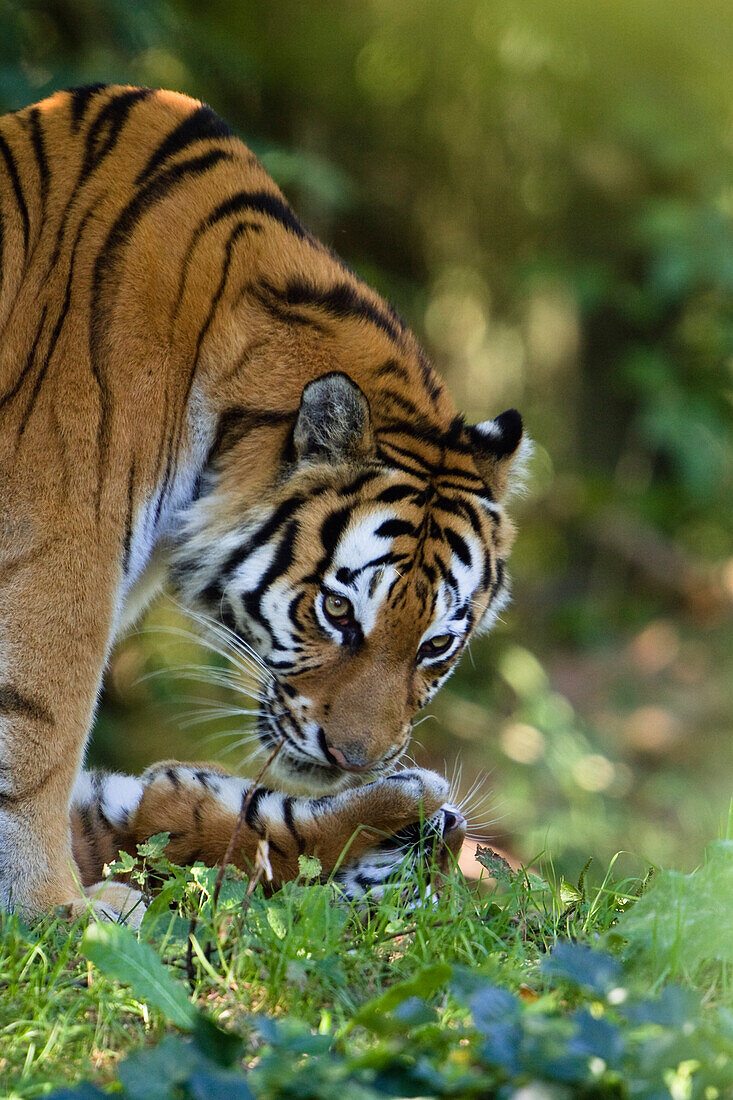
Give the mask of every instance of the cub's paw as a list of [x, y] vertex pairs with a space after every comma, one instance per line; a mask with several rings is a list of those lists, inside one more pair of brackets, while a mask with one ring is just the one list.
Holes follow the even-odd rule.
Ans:
[[434, 772], [423, 769], [407, 769], [348, 792], [340, 796], [348, 808], [348, 812], [357, 819], [356, 823], [375, 833], [392, 835], [405, 826], [430, 819], [440, 808], [448, 796], [449, 784], [445, 778]]
[[87, 914], [95, 916], [101, 920], [113, 923], [123, 923], [135, 930], [139, 930], [146, 908], [141, 893], [125, 884], [111, 880], [97, 883], [86, 888], [83, 896], [69, 903], [64, 909], [69, 919], [75, 920]]
[[[452, 856], [457, 857], [466, 834], [466, 820], [456, 807], [445, 803], [427, 821], [411, 823], [343, 866], [334, 878], [349, 899], [380, 899], [389, 883], [399, 883], [413, 902], [419, 898], [419, 882], [416, 873], [420, 863], [427, 869], [444, 873], [449, 870]], [[433, 883], [429, 882], [426, 887], [426, 895], [433, 893]]]

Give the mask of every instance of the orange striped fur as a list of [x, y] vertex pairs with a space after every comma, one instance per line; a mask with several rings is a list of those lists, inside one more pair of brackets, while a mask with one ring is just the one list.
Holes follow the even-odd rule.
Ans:
[[[278, 778], [310, 793], [334, 793], [358, 781], [367, 784], [357, 800], [359, 824], [390, 832], [406, 815], [391, 816], [373, 790], [391, 772], [408, 742], [412, 717], [449, 674], [473, 631], [489, 626], [506, 597], [505, 560], [514, 534], [502, 506], [521, 447], [521, 419], [512, 411], [476, 427], [466, 426], [414, 338], [390, 307], [303, 227], [253, 154], [208, 107], [177, 93], [98, 86], [64, 92], [0, 120], [0, 904], [39, 910], [79, 897], [78, 870], [72, 855], [69, 808], [110, 647], [168, 577], [182, 602], [220, 622], [251, 645], [265, 668], [259, 728], [264, 747], [284, 739]], [[341, 845], [357, 819], [348, 812], [333, 835]], [[409, 812], [417, 821], [421, 795], [412, 791]], [[167, 827], [152, 816], [141, 831]], [[84, 850], [76, 814], [75, 851]]]

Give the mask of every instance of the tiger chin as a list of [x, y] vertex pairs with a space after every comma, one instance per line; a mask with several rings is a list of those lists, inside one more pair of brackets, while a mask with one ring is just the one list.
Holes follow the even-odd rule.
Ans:
[[[503, 504], [518, 483], [526, 450], [520, 415], [513, 409], [476, 426], [466, 424], [414, 337], [391, 308], [303, 226], [253, 154], [209, 107], [177, 93], [96, 85], [64, 92], [0, 119], [0, 903], [35, 913], [62, 904], [79, 905], [84, 857], [76, 814], [73, 852], [70, 807], [111, 646], [166, 582], [192, 612], [212, 618], [254, 652], [266, 671], [258, 730], [265, 751], [281, 741], [277, 780], [329, 801], [311, 824], [331, 854], [355, 835], [389, 836], [439, 812], [446, 787], [432, 772], [392, 773], [409, 740], [413, 717], [451, 673], [472, 636], [490, 627], [508, 597], [507, 557], [515, 534]], [[156, 771], [133, 815], [138, 832], [167, 830], [177, 801], [157, 798], [162, 774]], [[267, 839], [283, 847], [282, 875], [295, 874], [286, 818], [265, 813], [282, 795], [257, 795]], [[179, 799], [190, 820], [202, 781], [188, 778]], [[302, 796], [288, 804], [295, 826], [314, 799]]]

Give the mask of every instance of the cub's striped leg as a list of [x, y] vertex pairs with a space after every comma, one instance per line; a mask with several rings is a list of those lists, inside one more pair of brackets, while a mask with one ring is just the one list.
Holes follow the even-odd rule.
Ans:
[[461, 845], [465, 823], [458, 812], [442, 805], [449, 789], [446, 780], [434, 773], [414, 768], [340, 794], [316, 799], [297, 798], [259, 786], [251, 793], [251, 782], [210, 767], [172, 763], [155, 764], [138, 781], [122, 776], [85, 775], [77, 786], [72, 813], [74, 850], [86, 884], [99, 877], [103, 863], [114, 859], [119, 848], [130, 850], [156, 832], [168, 831], [171, 839], [166, 853], [174, 862], [217, 864], [224, 858], [244, 800], [249, 797], [243, 825], [234, 851], [233, 862], [247, 871], [253, 867], [259, 840], [268, 839], [274, 887], [297, 876], [299, 854], [317, 855], [327, 876], [339, 865], [338, 880], [352, 897], [378, 888], [416, 848], [417, 832], [415, 825], [423, 814], [429, 839], [443, 839], [451, 849]]
[[135, 843], [129, 828], [129, 821], [139, 805], [144, 789], [143, 783], [139, 778], [98, 771], [87, 771], [79, 773], [73, 790], [70, 815], [73, 853], [84, 890], [84, 899], [70, 906], [70, 916], [75, 919], [92, 900], [97, 915], [110, 920], [122, 919], [126, 923], [138, 929], [145, 911], [142, 894], [123, 883], [109, 880], [101, 881], [104, 865], [114, 862], [121, 851], [135, 852]]

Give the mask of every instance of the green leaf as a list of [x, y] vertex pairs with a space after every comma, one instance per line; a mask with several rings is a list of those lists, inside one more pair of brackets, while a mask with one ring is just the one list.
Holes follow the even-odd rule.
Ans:
[[444, 962], [423, 967], [411, 978], [392, 986], [382, 994], [368, 1002], [354, 1015], [350, 1026], [359, 1025], [381, 1034], [392, 1029], [390, 1021], [385, 1021], [385, 1016], [407, 999], [416, 997], [425, 999], [447, 983], [452, 974], [452, 967]]
[[319, 878], [322, 872], [322, 865], [318, 857], [302, 854], [298, 856], [299, 876], [306, 881], [311, 881]]
[[173, 915], [171, 911], [172, 903], [180, 901], [185, 891], [185, 879], [181, 876], [177, 876], [170, 879], [155, 896], [145, 912], [142, 923], [143, 932], [148, 936], [161, 918], [169, 923]]
[[709, 845], [706, 865], [688, 875], [673, 871], [664, 871], [657, 874], [631, 909], [620, 917], [615, 930], [631, 943], [650, 952], [657, 966], [669, 967], [672, 974], [707, 961], [733, 963], [733, 841], [721, 840]]
[[551, 954], [543, 959], [540, 971], [552, 978], [565, 980], [581, 988], [586, 988], [599, 995], [604, 995], [619, 983], [621, 975], [621, 967], [616, 960], [581, 944], [563, 941], [558, 941]]
[[135, 867], [137, 859], [129, 853], [120, 850], [117, 860], [108, 865], [110, 874], [111, 875], [129, 874]]
[[566, 907], [574, 907], [583, 901], [583, 894], [573, 885], [562, 878], [559, 889], [561, 902]]
[[157, 858], [162, 855], [170, 840], [170, 833], [166, 832], [160, 832], [152, 836], [145, 842], [137, 845], [138, 855], [143, 858]]
[[139, 941], [130, 930], [122, 925], [97, 923], [91, 925], [86, 929], [81, 942], [81, 952], [103, 973], [129, 987], [138, 1000], [158, 1008], [171, 1023], [185, 1030], [193, 1030], [199, 1014], [189, 1000], [186, 987], [173, 979], [152, 947], [148, 944]]
[[501, 855], [489, 848], [477, 844], [475, 856], [477, 862], [487, 870], [490, 876], [496, 880], [501, 886], [510, 887], [516, 875], [508, 863]]
[[126, 1096], [133, 1100], [173, 1100], [180, 1095], [180, 1087], [199, 1069], [207, 1066], [207, 1062], [195, 1045], [179, 1036], [167, 1035], [154, 1047], [136, 1050], [120, 1063], [118, 1074]]
[[241, 1038], [236, 1034], [223, 1030], [210, 1019], [202, 1014], [198, 1014], [195, 1024], [194, 1035], [197, 1048], [214, 1064], [226, 1068], [233, 1066], [239, 1057], [244, 1055], [244, 1046]]
[[282, 909], [273, 905], [269, 905], [266, 911], [266, 918], [268, 923], [279, 940], [284, 940], [288, 933], [288, 923]]
[[194, 1074], [186, 1083], [187, 1091], [194, 1100], [255, 1100], [254, 1095], [241, 1074], [223, 1071], [213, 1070]]

